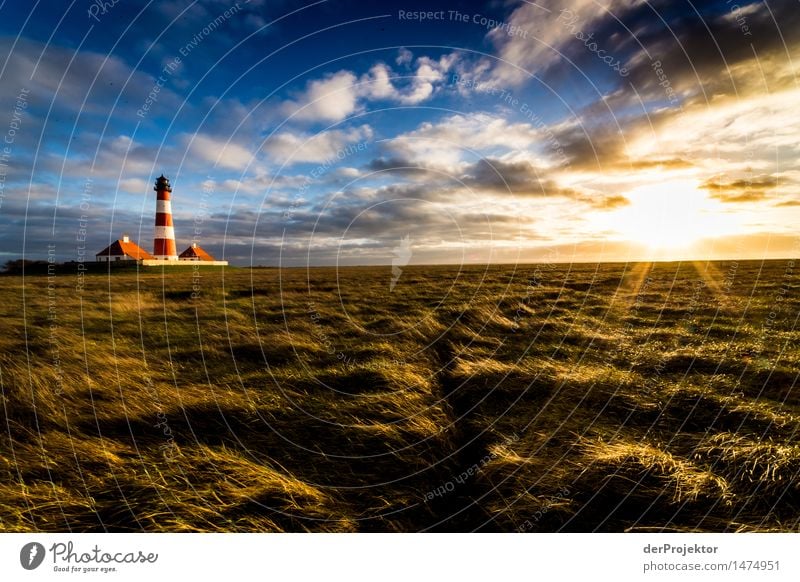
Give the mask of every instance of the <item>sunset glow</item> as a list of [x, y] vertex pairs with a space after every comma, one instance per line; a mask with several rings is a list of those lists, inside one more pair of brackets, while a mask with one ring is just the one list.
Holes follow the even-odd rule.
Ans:
[[598, 217], [599, 222], [604, 223], [614, 231], [624, 240], [642, 244], [656, 251], [684, 250], [702, 239], [731, 235], [738, 232], [734, 217], [727, 214], [720, 203], [709, 198], [705, 192], [697, 188], [696, 183], [688, 179], [668, 182], [642, 185], [626, 193], [630, 205]]

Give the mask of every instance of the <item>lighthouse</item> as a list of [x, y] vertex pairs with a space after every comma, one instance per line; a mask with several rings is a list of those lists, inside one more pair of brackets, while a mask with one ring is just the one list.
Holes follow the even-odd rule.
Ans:
[[177, 252], [171, 206], [171, 196], [172, 188], [169, 180], [163, 174], [156, 180], [154, 189], [157, 194], [157, 201], [154, 234], [154, 248], [152, 256], [142, 249], [125, 235], [102, 251], [96, 254], [96, 261], [112, 264], [128, 261], [134, 261], [145, 267], [159, 267], [185, 265], [187, 261], [192, 261], [191, 265], [193, 270], [202, 267], [215, 266], [227, 266], [229, 261], [217, 260], [210, 254], [204, 250], [195, 242], [179, 256]]
[[162, 174], [156, 181], [154, 190], [156, 191], [157, 197], [154, 236], [154, 248], [153, 254], [156, 260], [178, 260], [177, 249], [175, 239], [173, 222], [171, 209], [170, 194], [172, 190], [169, 180]]

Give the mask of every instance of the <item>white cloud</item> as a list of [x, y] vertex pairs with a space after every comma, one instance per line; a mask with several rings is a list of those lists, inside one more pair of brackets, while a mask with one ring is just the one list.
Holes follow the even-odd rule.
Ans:
[[314, 163], [337, 159], [337, 155], [349, 144], [371, 139], [373, 132], [369, 125], [362, 125], [355, 128], [325, 131], [314, 135], [300, 134], [287, 131], [271, 136], [265, 143], [263, 148], [273, 159], [277, 163], [285, 163], [289, 164], [305, 162], [310, 162]]
[[184, 136], [185, 143], [190, 150], [190, 154], [220, 167], [238, 170], [245, 169], [251, 162], [254, 156], [248, 149], [240, 145], [207, 135], [198, 133], [198, 134]]
[[359, 169], [352, 167], [343, 167], [337, 169], [335, 173], [337, 177], [347, 178], [349, 179], [358, 177], [362, 174]]
[[629, 142], [628, 154], [636, 159], [644, 159], [655, 154], [667, 156], [682, 156], [698, 160], [707, 160], [711, 168], [718, 169], [720, 164], [726, 161], [749, 167], [758, 167], [759, 161], [775, 168], [777, 154], [781, 159], [790, 156], [793, 160], [798, 151], [796, 136], [800, 133], [800, 116], [788, 114], [800, 99], [800, 89], [782, 91], [745, 98], [719, 100], [713, 107], [699, 106], [674, 116], [657, 128], [656, 133], [645, 131]]
[[528, 123], [511, 123], [505, 119], [482, 113], [474, 113], [465, 115], [453, 115], [437, 123], [425, 122], [416, 129], [399, 135], [388, 142], [386, 147], [395, 155], [428, 166], [449, 167], [450, 170], [456, 170], [453, 166], [463, 159], [474, 161], [476, 152], [480, 154], [497, 149], [517, 154], [521, 151], [528, 150], [538, 143], [541, 138], [539, 131]]
[[[459, 58], [455, 52], [441, 56], [437, 61], [424, 55], [414, 60], [414, 71], [412, 76], [399, 76], [387, 65], [381, 62], [374, 64], [368, 72], [358, 77], [351, 71], [343, 70], [309, 82], [304, 90], [293, 99], [283, 103], [281, 110], [285, 115], [304, 121], [338, 122], [359, 111], [367, 101], [386, 100], [408, 105], [416, 105], [432, 97], [440, 86], [446, 82], [446, 76], [454, 68]], [[404, 48], [397, 60], [402, 63], [411, 62], [413, 54]]]
[[378, 63], [371, 68], [368, 74], [363, 75], [360, 80], [361, 85], [360, 90], [360, 94], [368, 98], [375, 99], [386, 99], [390, 98], [394, 95], [396, 90], [390, 79], [392, 72], [388, 66], [382, 63]]
[[438, 87], [446, 81], [446, 75], [453, 67], [457, 60], [455, 53], [442, 56], [438, 61], [425, 56], [416, 59], [416, 69], [409, 89], [398, 94], [397, 100], [403, 104], [414, 105], [422, 102], [430, 98]]
[[343, 70], [319, 80], [309, 82], [305, 91], [295, 100], [284, 103], [284, 110], [286, 114], [302, 120], [335, 122], [344, 119], [356, 110], [357, 96], [356, 77], [352, 72]]

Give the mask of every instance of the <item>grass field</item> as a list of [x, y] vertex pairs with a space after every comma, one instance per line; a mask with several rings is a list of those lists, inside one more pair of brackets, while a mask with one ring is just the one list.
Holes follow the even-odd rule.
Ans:
[[390, 292], [391, 267], [320, 269], [143, 270], [106, 274], [0, 277], [2, 428], [0, 435], [0, 530], [9, 531], [797, 531], [800, 524], [800, 341], [800, 286], [794, 261], [547, 265], [472, 267], [406, 267]]

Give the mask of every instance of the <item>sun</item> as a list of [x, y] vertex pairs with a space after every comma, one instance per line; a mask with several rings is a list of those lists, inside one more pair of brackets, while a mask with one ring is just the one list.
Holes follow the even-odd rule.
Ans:
[[736, 227], [730, 214], [726, 213], [721, 203], [708, 197], [705, 191], [697, 187], [697, 183], [691, 180], [673, 180], [660, 183], [652, 183], [635, 188], [624, 194], [631, 204], [606, 214], [603, 221], [605, 227], [613, 231], [625, 240], [643, 245], [652, 250], [678, 250], [687, 249], [702, 239], [712, 238], [735, 233]]

